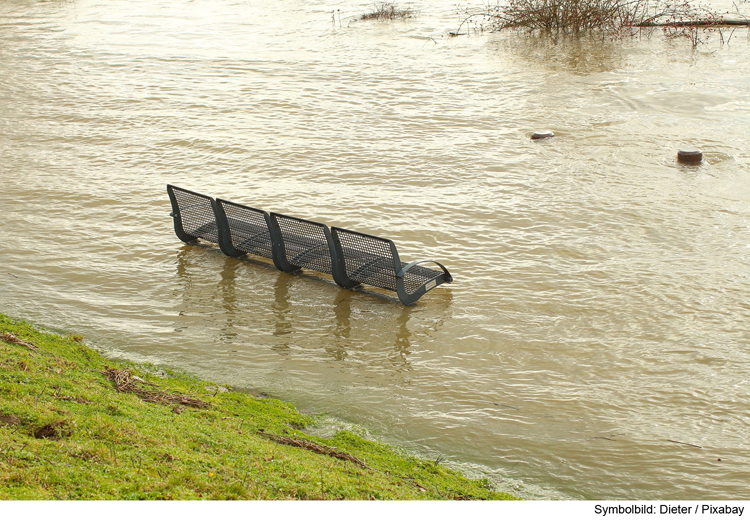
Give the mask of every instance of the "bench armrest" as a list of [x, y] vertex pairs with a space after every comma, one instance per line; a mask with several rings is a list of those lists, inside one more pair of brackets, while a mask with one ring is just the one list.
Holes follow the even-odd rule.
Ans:
[[420, 265], [426, 263], [432, 263], [436, 265], [441, 268], [446, 276], [444, 282], [447, 283], [451, 283], [453, 279], [450, 273], [445, 266], [438, 262], [433, 260], [421, 260], [419, 261], [414, 261], [401, 268], [401, 270], [397, 273], [397, 277], [403, 277], [408, 270], [415, 266]]
[[[444, 283], [451, 283], [453, 279], [450, 273], [445, 266], [438, 262], [433, 260], [418, 260], [410, 263], [402, 267], [396, 274], [397, 291], [400, 301], [406, 305], [412, 305], [427, 292], [435, 287]], [[437, 265], [443, 272], [433, 277], [427, 278], [418, 286], [411, 291], [408, 290], [405, 278], [408, 271], [412, 268], [425, 263], [431, 263]]]

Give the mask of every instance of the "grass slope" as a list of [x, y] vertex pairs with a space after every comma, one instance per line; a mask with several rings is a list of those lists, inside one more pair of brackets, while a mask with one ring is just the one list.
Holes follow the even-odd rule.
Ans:
[[0, 315], [0, 500], [47, 499], [367, 499], [402, 500], [429, 499], [517, 499], [493, 490], [488, 481], [472, 481], [436, 463], [409, 457], [389, 447], [363, 439], [345, 430], [326, 440], [304, 434], [315, 418], [301, 414], [291, 405], [272, 399], [261, 399], [248, 394], [222, 390], [218, 385], [173, 373], [156, 377], [149, 367], [115, 362], [84, 345], [80, 336], [63, 337], [38, 331], [28, 324]]

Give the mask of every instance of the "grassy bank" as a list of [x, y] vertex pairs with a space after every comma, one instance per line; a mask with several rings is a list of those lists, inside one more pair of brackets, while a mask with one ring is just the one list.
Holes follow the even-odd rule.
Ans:
[[434, 462], [416, 459], [383, 445], [362, 439], [344, 430], [325, 440], [304, 433], [316, 420], [285, 403], [241, 393], [183, 375], [110, 360], [83, 344], [81, 336], [61, 336], [40, 332], [29, 325], [0, 315], [0, 499], [457, 499], [515, 499], [492, 489], [488, 482], [470, 480]]

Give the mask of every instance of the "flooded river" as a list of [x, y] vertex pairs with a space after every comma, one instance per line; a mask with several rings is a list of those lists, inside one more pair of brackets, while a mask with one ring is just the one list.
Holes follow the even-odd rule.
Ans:
[[[292, 401], [300, 408], [360, 425], [377, 438], [498, 481], [499, 487], [533, 499], [749, 499], [750, 459], [750, 45], [746, 29], [737, 29], [723, 47], [717, 34], [694, 50], [686, 40], [564, 41], [496, 34], [449, 37], [461, 22], [453, 0], [412, 3], [419, 16], [395, 23], [357, 22], [370, 2], [209, 0], [5, 0], [0, 8], [0, 311], [64, 332], [79, 333], [111, 355], [165, 366]], [[433, 290], [412, 308], [383, 295], [342, 290], [324, 276], [279, 274], [272, 266], [226, 258], [217, 249], [185, 246], [174, 236], [165, 186], [169, 183], [232, 201], [394, 239], [404, 259], [433, 258], [448, 266], [456, 282]], [[701, 148], [701, 166], [681, 166], [675, 161], [678, 148]], [[531, 131], [553, 129], [552, 140], [533, 142]]]

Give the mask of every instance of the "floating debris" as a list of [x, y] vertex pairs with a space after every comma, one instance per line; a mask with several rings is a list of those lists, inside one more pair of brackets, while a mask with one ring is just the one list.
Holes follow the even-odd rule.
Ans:
[[687, 164], [697, 164], [701, 163], [702, 159], [702, 152], [696, 148], [692, 150], [679, 150], [677, 157], [679, 162]]
[[703, 449], [703, 447], [695, 444], [682, 442], [669, 439], [667, 439], [667, 441], [672, 443], [684, 445], [693, 447], [701, 449]]
[[548, 130], [546, 131], [541, 131], [533, 132], [531, 135], [531, 139], [534, 140], [542, 139], [551, 138], [555, 136], [554, 132]]

